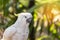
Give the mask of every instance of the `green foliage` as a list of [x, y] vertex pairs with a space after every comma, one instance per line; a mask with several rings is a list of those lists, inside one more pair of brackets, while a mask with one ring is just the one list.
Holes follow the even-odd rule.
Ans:
[[6, 1], [2, 0], [3, 9], [4, 13], [4, 16], [7, 16], [8, 14], [8, 6], [9, 0], [4, 0]]
[[30, 6], [29, 5], [29, 0], [19, 0], [19, 2], [20, 2], [26, 7]]
[[[34, 38], [34, 40], [35, 40], [35, 38], [36, 38], [36, 40], [44, 40], [45, 37], [48, 40], [48, 38], [51, 38], [52, 37], [52, 40], [55, 40], [56, 37], [58, 40], [60, 40], [60, 35], [59, 35], [57, 30], [60, 27], [60, 22], [56, 22], [56, 24], [52, 22], [50, 23], [48, 22], [47, 17], [45, 16], [44, 11], [43, 11], [42, 17], [38, 16], [38, 12], [40, 16], [41, 14], [40, 14], [41, 12], [40, 11], [39, 12], [37, 11], [37, 9], [42, 10], [42, 9], [39, 9], [39, 8], [44, 7], [45, 5], [52, 3], [52, 4], [55, 4], [58, 5], [58, 7], [60, 8], [60, 0], [35, 0], [35, 5], [30, 8], [28, 8], [30, 0], [20, 0], [19, 1], [15, 3], [15, 6], [14, 6], [14, 3], [9, 4], [10, 0], [0, 0], [0, 10], [2, 10], [3, 12], [2, 14], [3, 14], [4, 18], [6, 17], [7, 20], [7, 16], [10, 20], [7, 21], [7, 24], [0, 24], [0, 28], [3, 28], [5, 29], [11, 25], [14, 24], [17, 18], [15, 15], [17, 13], [17, 14], [21, 12], [30, 12], [33, 15], [33, 18], [30, 25], [29, 30], [30, 30], [30, 34], [29, 33], [30, 37], [29, 38], [31, 38], [31, 37]], [[12, 13], [9, 12], [9, 10], [8, 10], [11, 5], [15, 9]], [[41, 29], [40, 28], [38, 33], [39, 33], [39, 38], [38, 37], [36, 38], [37, 29], [40, 27]], [[44, 23], [45, 23], [45, 21], [47, 20], [47, 22], [48, 24], [47, 24], [47, 27], [45, 27]], [[46, 35], [44, 36], [43, 33], [46, 33], [47, 34], [47, 36]], [[46, 30], [47, 30], [47, 33], [46, 33]], [[48, 34], [49, 31], [49, 34]], [[37, 23], [35, 24], [35, 23]], [[52, 24], [50, 25], [50, 24]], [[47, 28], [49, 28], [47, 29]], [[2, 18], [1, 19], [2, 19]], [[46, 30], [45, 30], [46, 29]], [[42, 36], [43, 35], [43, 36]], [[33, 36], [33, 37], [32, 37]]]

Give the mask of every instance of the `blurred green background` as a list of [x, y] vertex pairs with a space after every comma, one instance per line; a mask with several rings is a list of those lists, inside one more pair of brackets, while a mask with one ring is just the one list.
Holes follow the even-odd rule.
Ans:
[[33, 18], [29, 26], [29, 29], [30, 31], [28, 40], [60, 40], [60, 0], [0, 0], [0, 40], [2, 37], [3, 33], [5, 29], [14, 23], [15, 23], [15, 22], [17, 18], [17, 14], [23, 12], [30, 12], [33, 16]]

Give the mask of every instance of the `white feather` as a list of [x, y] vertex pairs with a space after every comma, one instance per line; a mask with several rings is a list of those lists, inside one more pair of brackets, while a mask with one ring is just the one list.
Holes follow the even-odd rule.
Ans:
[[[20, 13], [18, 16], [18, 18], [16, 22], [5, 30], [5, 32], [4, 32], [2, 40], [27, 40], [28, 38], [29, 30], [28, 25], [29, 27], [29, 23], [26, 22], [27, 19], [33, 16], [29, 13]], [[25, 18], [26, 15], [27, 18]]]

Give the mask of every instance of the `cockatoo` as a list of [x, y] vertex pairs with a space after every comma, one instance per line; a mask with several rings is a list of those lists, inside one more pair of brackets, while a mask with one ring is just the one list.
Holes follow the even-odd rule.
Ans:
[[2, 40], [27, 40], [28, 39], [29, 29], [28, 27], [30, 22], [31, 22], [32, 18], [32, 17], [31, 13], [21, 13], [19, 14], [18, 15], [18, 16], [17, 20], [14, 24], [7, 28], [3, 34], [3, 36]]

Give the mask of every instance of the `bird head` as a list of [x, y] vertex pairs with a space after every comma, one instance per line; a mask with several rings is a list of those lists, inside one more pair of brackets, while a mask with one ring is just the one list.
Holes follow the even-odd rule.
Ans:
[[21, 17], [25, 18], [27, 23], [30, 23], [32, 19], [32, 17], [31, 13], [19, 13], [18, 16], [18, 18]]

